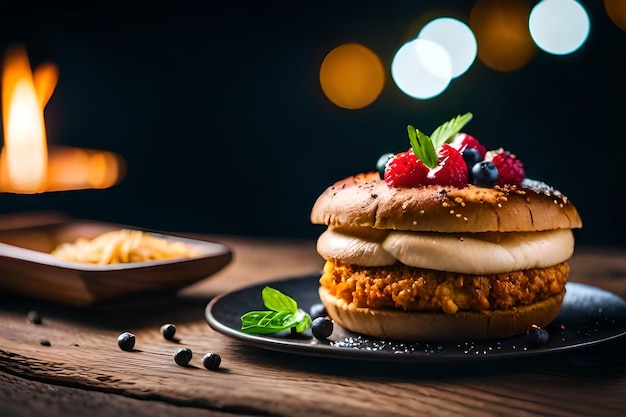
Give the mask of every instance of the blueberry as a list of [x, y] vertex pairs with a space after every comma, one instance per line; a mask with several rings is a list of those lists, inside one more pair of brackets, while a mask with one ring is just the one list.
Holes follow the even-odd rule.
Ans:
[[377, 170], [379, 173], [381, 178], [384, 178], [384, 173], [387, 163], [395, 154], [391, 153], [386, 153], [379, 157], [379, 158], [376, 165]]
[[203, 366], [208, 369], [211, 370], [216, 370], [220, 367], [221, 361], [221, 356], [216, 353], [210, 352], [206, 354], [205, 354], [203, 358]]
[[482, 161], [482, 158], [479, 152], [476, 148], [470, 147], [468, 147], [463, 150], [462, 155], [463, 158], [466, 164], [470, 169], [476, 164]]
[[174, 360], [178, 366], [187, 366], [190, 361], [192, 357], [192, 351], [188, 348], [180, 348], [175, 351], [174, 356]]
[[160, 329], [161, 333], [166, 340], [173, 340], [176, 332], [176, 326], [173, 324], [163, 324]]
[[474, 184], [481, 187], [490, 187], [494, 184], [498, 177], [498, 169], [492, 162], [488, 161], [483, 161], [473, 165], [471, 171]]
[[322, 303], [316, 303], [311, 306], [309, 312], [310, 315], [312, 320], [313, 320], [319, 317], [326, 317], [327, 313], [326, 309]]
[[324, 317], [319, 317], [314, 319], [311, 326], [312, 333], [314, 337], [320, 340], [325, 340], [332, 334], [334, 325], [332, 321]]
[[549, 340], [549, 333], [544, 329], [537, 326], [532, 326], [527, 332], [528, 345], [532, 348], [535, 348], [543, 346], [547, 344]]
[[132, 351], [135, 345], [135, 343], [136, 339], [134, 334], [129, 332], [125, 332], [118, 336], [118, 345], [122, 350], [127, 351]]

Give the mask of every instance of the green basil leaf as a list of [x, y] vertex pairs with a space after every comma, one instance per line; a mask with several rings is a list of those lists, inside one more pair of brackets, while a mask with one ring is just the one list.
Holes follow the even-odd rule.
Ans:
[[292, 298], [273, 288], [266, 286], [262, 291], [262, 297], [265, 307], [271, 310], [279, 312], [287, 312], [296, 313], [298, 309], [296, 301]]
[[298, 308], [296, 301], [290, 297], [273, 288], [266, 286], [262, 291], [262, 296], [265, 307], [272, 311], [251, 311], [241, 316], [241, 331], [250, 334], [270, 334], [293, 328], [299, 333], [303, 332], [310, 327], [312, 323], [311, 318], [308, 313]]
[[306, 313], [302, 310], [300, 308], [296, 314], [301, 319], [297, 321], [296, 327], [296, 331], [297, 333], [301, 333], [311, 327], [312, 321], [311, 322], [311, 317]]
[[263, 311], [252, 311], [245, 314], [241, 317], [241, 331], [245, 333], [254, 334], [270, 334], [289, 329], [297, 325], [299, 320], [298, 315], [291, 312]]

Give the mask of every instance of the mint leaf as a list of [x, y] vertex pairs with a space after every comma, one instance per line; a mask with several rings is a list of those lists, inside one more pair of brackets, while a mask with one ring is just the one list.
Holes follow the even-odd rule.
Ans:
[[473, 114], [469, 112], [463, 115], [460, 115], [444, 123], [435, 129], [435, 130], [431, 135], [431, 139], [435, 149], [439, 148], [442, 145], [447, 142], [450, 142], [454, 137], [472, 118]]
[[293, 328], [299, 333], [308, 329], [312, 325], [311, 317], [306, 312], [299, 308], [295, 300], [277, 290], [267, 286], [262, 289], [262, 297], [264, 304], [271, 311], [251, 311], [241, 316], [241, 331], [250, 334], [270, 334]]
[[262, 297], [265, 307], [271, 310], [276, 311], [285, 311], [294, 313], [297, 312], [298, 308], [296, 301], [292, 298], [284, 294], [279, 291], [268, 286], [265, 286], [262, 291]]
[[438, 157], [434, 146], [430, 138], [426, 135], [411, 125], [408, 125], [407, 128], [410, 144], [415, 155], [428, 167], [432, 169], [436, 167], [438, 163]]

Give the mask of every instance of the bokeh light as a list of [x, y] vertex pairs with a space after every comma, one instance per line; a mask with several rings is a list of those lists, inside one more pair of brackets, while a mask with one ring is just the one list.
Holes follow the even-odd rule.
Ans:
[[442, 93], [448, 86], [452, 78], [452, 60], [446, 49], [437, 43], [427, 40], [417, 38], [402, 45], [394, 56], [391, 66], [392, 78], [400, 90], [411, 97], [419, 99], [429, 99]]
[[538, 47], [549, 53], [557, 55], [563, 55], [571, 53], [577, 50], [583, 45], [589, 34], [590, 21], [586, 11], [581, 4], [573, 0], [541, 0], [531, 11], [529, 19], [529, 27], [531, 35]]
[[470, 17], [470, 26], [476, 37], [478, 44], [478, 57], [487, 67], [500, 72], [509, 72], [519, 69], [528, 63], [534, 56], [536, 48], [529, 32], [528, 23], [530, 8], [528, 1], [522, 0], [478, 0], [471, 10]]
[[328, 53], [321, 64], [320, 73], [320, 82], [322, 90], [328, 99], [337, 106], [348, 109], [358, 109], [368, 106], [379, 96], [383, 89], [385, 81], [385, 73], [383, 65], [378, 55], [365, 46], [355, 43], [347, 43], [337, 47]]
[[439, 44], [447, 50], [452, 61], [452, 78], [456, 78], [466, 72], [475, 60], [477, 52], [477, 45], [475, 36], [469, 27], [464, 23], [456, 19], [447, 17], [443, 17], [431, 21], [425, 25], [419, 33], [417, 38], [428, 40]]
[[621, 29], [626, 31], [626, 1], [622, 0], [604, 0], [604, 6], [607, 14], [613, 23]]

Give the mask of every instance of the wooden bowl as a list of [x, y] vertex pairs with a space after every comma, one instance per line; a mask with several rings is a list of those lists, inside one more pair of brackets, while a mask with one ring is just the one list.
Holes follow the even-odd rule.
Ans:
[[145, 292], [173, 291], [210, 276], [220, 270], [232, 260], [232, 254], [229, 248], [222, 244], [144, 230], [143, 231], [170, 241], [180, 241], [194, 248], [199, 252], [198, 256], [183, 259], [98, 265], [65, 261], [49, 253], [61, 243], [72, 242], [81, 237], [91, 239], [104, 233], [124, 228], [128, 229], [141, 230], [133, 227], [95, 221], [71, 219], [57, 223], [21, 227], [16, 229], [0, 229], [0, 290], [31, 297], [76, 306], [86, 306], [100, 301], [134, 293]]

